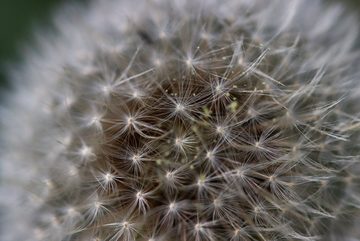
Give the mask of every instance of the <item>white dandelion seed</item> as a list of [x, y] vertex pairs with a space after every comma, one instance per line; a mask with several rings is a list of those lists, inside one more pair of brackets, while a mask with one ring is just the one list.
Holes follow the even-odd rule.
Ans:
[[14, 88], [4, 94], [4, 103], [0, 109], [0, 156], [1, 162], [0, 211], [1, 241], [94, 240], [123, 241], [144, 240], [150, 241], [183, 240], [195, 241], [336, 240], [352, 241], [360, 239], [357, 224], [360, 218], [360, 146], [359, 71], [358, 20], [341, 6], [320, 1], [211, 0], [177, 1], [154, 0], [124, 1], [91, 1], [87, 6], [67, 4], [54, 18], [55, 31], [38, 34], [36, 51], [31, 48], [24, 55], [23, 61], [9, 70], [9, 78]]

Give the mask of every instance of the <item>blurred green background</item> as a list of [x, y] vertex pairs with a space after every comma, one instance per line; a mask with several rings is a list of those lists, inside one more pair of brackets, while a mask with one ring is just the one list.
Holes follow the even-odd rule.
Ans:
[[42, 28], [51, 27], [51, 18], [52, 14], [57, 7], [67, 2], [83, 2], [87, 0], [0, 0], [0, 89], [6, 86], [6, 80], [5, 65], [11, 63], [16, 62], [21, 56], [20, 50], [22, 46], [27, 46], [27, 42], [31, 47], [32, 32], [37, 28]]
[[[4, 64], [13, 62], [21, 57], [20, 51], [20, 47], [26, 45], [27, 42], [31, 41], [31, 34], [35, 26], [40, 27], [45, 27], [50, 23], [51, 15], [55, 8], [65, 2], [64, 0], [0, 0], [0, 76], [0, 88], [4, 87], [6, 82], [5, 79]], [[349, 4], [349, 8], [360, 13], [360, 0], [344, 0]], [[71, 0], [74, 2], [87, 1], [85, 0]], [[331, 1], [345, 1], [343, 0], [328, 0]]]
[[0, 87], [5, 85], [5, 77], [4, 64], [14, 61], [19, 57], [19, 47], [30, 40], [31, 33], [35, 26], [40, 25], [45, 25], [51, 14], [52, 10], [56, 5], [60, 4], [61, 0], [0, 0], [0, 73]]

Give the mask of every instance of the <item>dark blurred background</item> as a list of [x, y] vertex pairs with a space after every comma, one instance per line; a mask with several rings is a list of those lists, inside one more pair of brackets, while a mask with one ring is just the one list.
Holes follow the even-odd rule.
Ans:
[[85, 2], [89, 0], [0, 0], [0, 89], [4, 88], [7, 84], [6, 80], [5, 67], [4, 65], [15, 62], [21, 57], [21, 46], [27, 46], [27, 42], [31, 46], [32, 33], [35, 29], [51, 27], [51, 17], [57, 7], [67, 2]]
[[[20, 47], [27, 44], [27, 42], [31, 41], [31, 34], [35, 27], [45, 27], [49, 25], [51, 17], [51, 15], [56, 7], [64, 3], [64, 0], [0, 0], [0, 77], [0, 89], [6, 85], [4, 69], [4, 64], [14, 62], [21, 57], [20, 51]], [[355, 11], [360, 15], [360, 0], [328, 0], [332, 2], [347, 2], [350, 11]], [[83, 2], [88, 0], [71, 0], [74, 2]]]
[[0, 73], [0, 88], [5, 84], [4, 64], [14, 60], [19, 57], [19, 47], [29, 41], [32, 31], [36, 25], [46, 25], [47, 19], [49, 19], [53, 8], [61, 2], [61, 0], [0, 0]]

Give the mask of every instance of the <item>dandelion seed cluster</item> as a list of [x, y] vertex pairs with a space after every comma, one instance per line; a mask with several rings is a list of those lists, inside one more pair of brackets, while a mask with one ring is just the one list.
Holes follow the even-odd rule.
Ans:
[[210, 1], [124, 1], [93, 1], [88, 7], [70, 6], [60, 11], [56, 20], [57, 34], [40, 34], [37, 50], [30, 50], [23, 64], [14, 69], [12, 76], [17, 88], [6, 98], [8, 107], [1, 109], [2, 131], [2, 185], [0, 191], [2, 198], [1, 241], [171, 241], [251, 241], [314, 240], [351, 241], [360, 240], [356, 224], [360, 218], [359, 113], [359, 53], [355, 47], [357, 21], [338, 6], [329, 7], [318, 1], [250, 1], [246, 0]]

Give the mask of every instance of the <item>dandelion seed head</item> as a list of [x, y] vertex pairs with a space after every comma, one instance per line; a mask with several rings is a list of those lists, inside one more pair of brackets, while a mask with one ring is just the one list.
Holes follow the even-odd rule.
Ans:
[[193, 65], [193, 59], [190, 57], [188, 57], [185, 62], [188, 68], [192, 67]]
[[213, 200], [213, 203], [215, 207], [221, 207], [222, 205], [222, 201], [218, 198], [217, 198]]
[[195, 224], [194, 228], [196, 232], [202, 232], [203, 230], [202, 224], [200, 223], [196, 223], [198, 224]]
[[222, 126], [216, 126], [216, 132], [219, 134], [224, 135], [225, 133], [225, 128]]
[[356, 225], [360, 219], [359, 164], [360, 123], [359, 116], [359, 53], [357, 44], [357, 19], [340, 7], [323, 1], [279, 0], [269, 2], [261, 0], [151, 1], [104, 1], [92, 1], [86, 6], [69, 4], [55, 16], [55, 32], [39, 34], [37, 51], [28, 51], [22, 63], [15, 66], [9, 75], [14, 87], [10, 94], [6, 94], [4, 107], [0, 108], [1, 137], [0, 150], [2, 177], [0, 186], [2, 214], [0, 239], [5, 241], [56, 240], [130, 241], [137, 240], [241, 241], [270, 240], [360, 240]]
[[185, 111], [185, 106], [183, 104], [179, 103], [177, 103], [175, 109], [176, 112], [181, 112]]
[[101, 90], [105, 96], [108, 96], [111, 92], [112, 89], [111, 86], [107, 85], [105, 85], [101, 87]]
[[211, 151], [207, 151], [206, 154], [206, 158], [211, 161], [213, 161], [215, 158], [215, 154], [213, 150]]
[[170, 211], [174, 211], [176, 208], [176, 203], [173, 202], [169, 204], [169, 209]]
[[104, 173], [104, 179], [106, 183], [112, 182], [114, 178], [115, 177], [111, 174], [110, 173], [106, 173], [105, 175]]
[[79, 153], [82, 157], [86, 158], [90, 156], [91, 154], [92, 156], [92, 151], [91, 147], [89, 147], [85, 145], [84, 146], [83, 145], [79, 151]]

